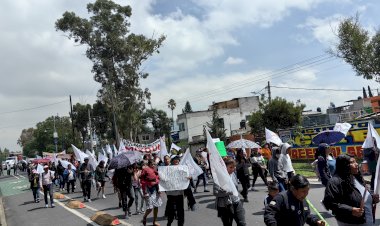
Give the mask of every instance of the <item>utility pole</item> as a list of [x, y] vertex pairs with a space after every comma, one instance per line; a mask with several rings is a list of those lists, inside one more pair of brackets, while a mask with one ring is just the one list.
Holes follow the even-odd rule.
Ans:
[[268, 98], [270, 104], [271, 101], [271, 94], [270, 85], [270, 81], [268, 81], [267, 89], [268, 91]]
[[90, 109], [88, 109], [89, 124], [90, 138], [90, 149], [92, 153], [93, 150], [93, 140], [92, 129], [91, 118]]
[[70, 115], [71, 119], [72, 131], [73, 140], [73, 144], [75, 144], [75, 135], [74, 131], [73, 116], [73, 109], [71, 95], [69, 95], [70, 103]]

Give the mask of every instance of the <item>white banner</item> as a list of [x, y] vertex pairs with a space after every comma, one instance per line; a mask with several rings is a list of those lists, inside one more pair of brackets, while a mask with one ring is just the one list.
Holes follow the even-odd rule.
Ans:
[[127, 150], [145, 152], [153, 153], [157, 153], [160, 149], [160, 139], [157, 139], [157, 140], [149, 144], [144, 144], [136, 143], [129, 141], [124, 141], [125, 147]]
[[77, 160], [81, 162], [82, 163], [84, 162], [84, 158], [89, 156], [83, 152], [72, 144], [72, 147]]
[[336, 123], [333, 129], [334, 131], [338, 131], [343, 133], [343, 134], [347, 135], [348, 132], [352, 126], [351, 124], [347, 123]]
[[228, 192], [232, 192], [234, 196], [238, 196], [238, 192], [232, 179], [228, 173], [227, 170], [226, 166], [217, 149], [208, 130], [206, 128], [207, 143], [207, 147], [209, 151], [210, 165], [213, 177], [214, 182], [218, 185], [224, 190]]
[[165, 142], [165, 136], [164, 136], [160, 138], [160, 150], [159, 154], [158, 154], [161, 160], [164, 161], [164, 158], [167, 154], [168, 156], [168, 154]]
[[177, 165], [173, 166], [162, 166], [158, 167], [158, 171], [160, 179], [159, 188], [160, 191], [165, 191], [184, 190], [189, 186], [190, 180], [187, 178], [190, 176], [188, 167], [185, 165]]
[[104, 166], [106, 166], [108, 162], [108, 157], [105, 155], [99, 152], [98, 157], [98, 163], [101, 163], [99, 162], [104, 161], [105, 162]]
[[371, 123], [368, 123], [367, 135], [365, 140], [362, 146], [362, 148], [370, 148], [374, 147], [375, 142], [373, 141], [376, 141], [376, 145], [378, 149], [380, 146], [380, 137], [376, 130], [374, 128]]
[[113, 157], [112, 149], [111, 149], [110, 145], [106, 145], [106, 151], [109, 155], [109, 159], [112, 159]]
[[266, 142], [269, 143], [271, 143], [269, 142], [276, 144], [278, 146], [280, 146], [282, 143], [282, 141], [277, 134], [266, 128], [265, 129]]
[[185, 165], [188, 167], [190, 176], [194, 179], [196, 179], [199, 175], [203, 174], [203, 170], [200, 168], [198, 164], [196, 164], [193, 158], [190, 153], [190, 151], [191, 150], [187, 149], [180, 162], [179, 165]]

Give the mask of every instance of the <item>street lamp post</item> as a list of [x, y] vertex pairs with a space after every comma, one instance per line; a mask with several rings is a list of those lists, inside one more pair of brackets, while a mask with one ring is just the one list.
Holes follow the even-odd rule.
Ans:
[[55, 116], [53, 116], [54, 128], [53, 136], [55, 147], [55, 153], [59, 152], [58, 151], [57, 149], [58, 139], [58, 134], [56, 130], [55, 120]]

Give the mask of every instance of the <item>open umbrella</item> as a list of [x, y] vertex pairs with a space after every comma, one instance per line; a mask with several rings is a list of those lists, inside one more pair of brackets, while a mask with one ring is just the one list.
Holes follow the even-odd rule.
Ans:
[[339, 131], [329, 130], [325, 130], [327, 131], [323, 131], [317, 134], [312, 140], [314, 144], [318, 145], [322, 143], [333, 144], [337, 143], [342, 140], [345, 136], [345, 134]]
[[124, 152], [123, 152], [111, 159], [108, 169], [110, 170], [113, 169], [118, 169], [126, 167], [130, 165], [131, 165], [131, 163], [126, 153]]
[[254, 142], [249, 140], [244, 139], [241, 139], [234, 141], [228, 144], [227, 147], [228, 148], [260, 148], [260, 146]]

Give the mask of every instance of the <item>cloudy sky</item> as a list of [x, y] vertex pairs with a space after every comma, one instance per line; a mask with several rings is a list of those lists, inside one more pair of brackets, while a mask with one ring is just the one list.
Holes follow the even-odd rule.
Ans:
[[[131, 29], [134, 33], [143, 34], [149, 37], [157, 37], [163, 33], [167, 38], [158, 55], [153, 57], [143, 65], [143, 69], [151, 75], [141, 83], [152, 91], [152, 106], [169, 112], [167, 101], [172, 97], [177, 103], [177, 114], [184, 107], [185, 101], [189, 100], [194, 110], [204, 110], [214, 101], [221, 101], [243, 96], [250, 96], [256, 93], [265, 93], [265, 86], [269, 80], [273, 86], [283, 87], [343, 89], [361, 90], [363, 86], [371, 86], [373, 94], [377, 94], [378, 83], [355, 76], [351, 67], [339, 59], [333, 58], [325, 52], [336, 44], [336, 27], [341, 19], [359, 13], [362, 24], [372, 32], [379, 28], [380, 22], [378, 15], [380, 4], [375, 0], [196, 0], [146, 0], [142, 1], [118, 0], [120, 4], [132, 5]], [[94, 80], [90, 71], [91, 63], [84, 55], [85, 47], [77, 46], [62, 33], [55, 30], [54, 23], [66, 11], [72, 11], [82, 16], [87, 16], [86, 5], [89, 1], [67, 0], [0, 0], [0, 147], [15, 150], [21, 149], [16, 143], [22, 129], [30, 127], [52, 115], [69, 115], [69, 95], [72, 95], [73, 103], [94, 104], [99, 86]], [[346, 101], [362, 95], [362, 91], [341, 92], [298, 90], [271, 87], [272, 97], [280, 96], [292, 101], [300, 100], [307, 105], [306, 109], [316, 110], [318, 106], [325, 110], [332, 101], [337, 105], [344, 105]]]

